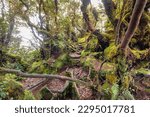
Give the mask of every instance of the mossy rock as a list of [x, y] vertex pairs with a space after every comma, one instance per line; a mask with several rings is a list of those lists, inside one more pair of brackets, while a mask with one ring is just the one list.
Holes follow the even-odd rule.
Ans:
[[94, 51], [96, 47], [97, 46], [94, 46], [98, 44], [98, 40], [96, 36], [89, 33], [87, 33], [84, 37], [80, 38], [78, 38], [78, 44], [80, 45], [86, 50]]
[[83, 60], [81, 61], [85, 67], [92, 67], [93, 65], [93, 61], [96, 60], [94, 57], [88, 56], [86, 57], [80, 60]]
[[87, 47], [86, 45], [86, 50], [95, 51], [96, 46], [94, 46], [98, 44], [98, 39], [97, 38], [93, 36], [88, 42]]
[[114, 40], [115, 36], [114, 33], [113, 29], [114, 31], [113, 27], [112, 29], [108, 29], [109, 31], [105, 33], [103, 33], [103, 35], [106, 39], [113, 40]]
[[0, 76], [0, 99], [6, 99], [21, 100], [31, 100], [35, 99], [31, 92], [27, 90], [24, 90], [23, 86], [20, 82], [16, 81], [16, 78], [17, 76], [9, 74], [7, 74], [3, 76]]

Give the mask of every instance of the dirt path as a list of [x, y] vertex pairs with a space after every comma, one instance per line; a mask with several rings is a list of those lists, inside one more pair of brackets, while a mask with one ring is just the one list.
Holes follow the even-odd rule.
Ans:
[[[44, 82], [36, 87], [35, 87], [32, 89], [31, 90], [34, 95], [35, 95], [40, 91], [42, 87], [46, 86], [47, 88], [53, 92], [56, 92], [62, 90], [65, 85], [66, 81], [64, 81], [57, 79], [54, 79]], [[81, 85], [77, 85], [78, 90], [80, 95], [80, 99], [84, 100], [89, 99], [93, 99], [93, 94], [91, 89]], [[38, 83], [44, 80], [45, 79], [37, 78], [26, 78], [26, 79], [22, 81], [22, 83], [25, 89], [28, 89]], [[81, 67], [79, 68], [75, 67], [73, 68], [67, 69], [68, 73], [70, 71], [74, 71], [74, 77], [78, 79], [80, 78], [87, 77], [88, 74], [84, 71], [83, 71]], [[63, 75], [63, 74], [64, 73], [60, 74]]]
[[[143, 79], [135, 79], [135, 84], [136, 90], [134, 95], [135, 99], [142, 99], [146, 100], [150, 99], [150, 79], [146, 79], [142, 78]], [[62, 90], [66, 82], [58, 79], [51, 79], [53, 80], [45, 81], [36, 87], [32, 88], [31, 90], [34, 95], [35, 95], [40, 91], [42, 87], [46, 86], [47, 88], [53, 92], [56, 92]], [[63, 71], [59, 74], [62, 75], [66, 75], [64, 74], [67, 70], [67, 72], [72, 72], [73, 70], [74, 77], [77, 79], [83, 78], [87, 78], [89, 73], [86, 71], [81, 67], [71, 67], [73, 68], [68, 68]], [[79, 91], [80, 99], [85, 100], [95, 99], [94, 95], [91, 89], [87, 87], [81, 85], [77, 85], [78, 91]], [[26, 79], [22, 81], [22, 83], [25, 89], [27, 89], [40, 82], [47, 79], [35, 78], [26, 78]], [[93, 69], [94, 67], [95, 71], [99, 71], [100, 67], [102, 63], [103, 62], [93, 61]], [[111, 65], [105, 64], [104, 64], [102, 68], [103, 71], [105, 69], [110, 70], [114, 68]]]

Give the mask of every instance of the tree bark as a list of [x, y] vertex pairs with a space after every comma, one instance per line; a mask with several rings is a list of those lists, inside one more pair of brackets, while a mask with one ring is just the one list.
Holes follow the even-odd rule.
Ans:
[[85, 19], [85, 24], [87, 25], [88, 31], [89, 31], [97, 37], [98, 41], [98, 45], [96, 45], [96, 47], [95, 51], [103, 51], [107, 46], [108, 48], [109, 44], [106, 39], [105, 41], [103, 36], [101, 35], [103, 34], [100, 34], [99, 30], [95, 29], [95, 28], [92, 23], [90, 19], [89, 14], [87, 12], [87, 7], [90, 3], [90, 0], [85, 1], [87, 0], [82, 0], [82, 4], [81, 9], [83, 16], [84, 21]]
[[114, 8], [115, 10], [115, 5], [113, 1], [111, 0], [102, 0], [102, 2], [104, 6], [106, 14], [108, 17], [113, 26], [115, 26], [115, 19], [113, 14]]
[[124, 38], [122, 42], [120, 48], [121, 46], [121, 49], [125, 50], [127, 47], [129, 43], [135, 32], [137, 27], [138, 27], [141, 17], [147, 2], [147, 0], [136, 0], [136, 3], [134, 7], [130, 22], [129, 21], [129, 25]]

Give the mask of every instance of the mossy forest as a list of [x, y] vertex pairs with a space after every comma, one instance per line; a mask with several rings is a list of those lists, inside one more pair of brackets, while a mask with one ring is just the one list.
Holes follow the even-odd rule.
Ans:
[[0, 0], [0, 99], [3, 100], [80, 100], [150, 100], [150, 0]]

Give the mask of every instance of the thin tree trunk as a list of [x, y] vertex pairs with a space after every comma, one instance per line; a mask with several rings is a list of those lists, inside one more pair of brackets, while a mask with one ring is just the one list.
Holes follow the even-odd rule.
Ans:
[[134, 7], [130, 22], [129, 21], [129, 25], [124, 38], [122, 42], [120, 48], [121, 46], [121, 49], [125, 50], [127, 47], [129, 43], [135, 32], [137, 27], [138, 27], [141, 17], [147, 2], [147, 0], [136, 0], [136, 3]]
[[106, 14], [108, 17], [113, 26], [117, 25], [115, 24], [115, 20], [113, 12], [115, 10], [115, 6], [113, 1], [111, 0], [102, 0], [102, 2], [104, 6]]

